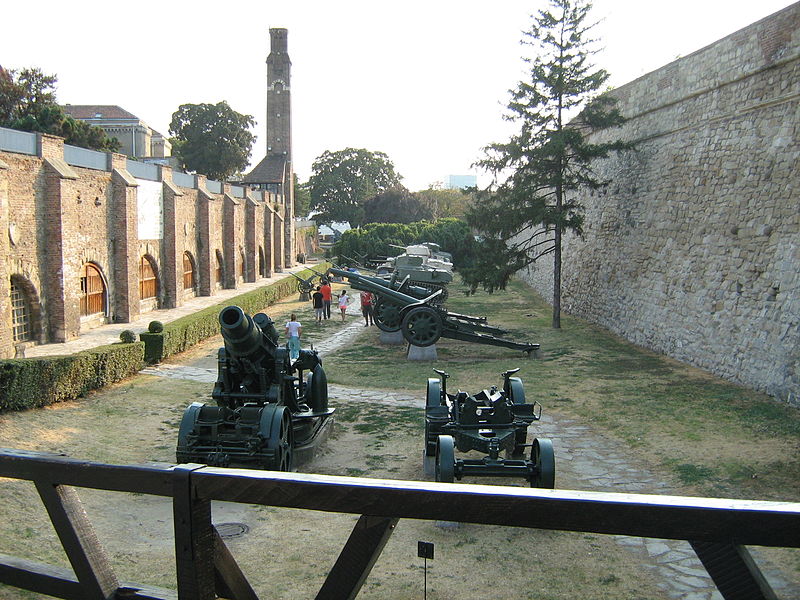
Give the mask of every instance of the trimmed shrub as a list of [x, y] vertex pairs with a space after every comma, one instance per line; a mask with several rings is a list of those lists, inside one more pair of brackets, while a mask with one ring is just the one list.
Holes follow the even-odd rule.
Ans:
[[125, 330], [120, 333], [120, 341], [127, 344], [137, 342], [136, 333], [131, 330]]
[[151, 333], [159, 333], [163, 332], [164, 326], [160, 321], [152, 321], [149, 323], [148, 330]]
[[129, 344], [114, 344], [96, 348], [71, 355], [0, 361], [0, 411], [25, 409], [44, 406], [57, 402], [71, 400], [81, 396], [92, 390], [101, 388], [135, 374], [144, 366], [144, 345], [140, 341]]

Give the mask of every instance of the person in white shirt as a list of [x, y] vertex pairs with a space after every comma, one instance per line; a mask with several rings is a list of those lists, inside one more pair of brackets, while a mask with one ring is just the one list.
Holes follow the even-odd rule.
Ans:
[[288, 346], [290, 353], [290, 359], [295, 360], [299, 357], [299, 353], [301, 348], [300, 339], [302, 328], [301, 324], [296, 320], [296, 316], [293, 312], [290, 317], [290, 321], [287, 322], [285, 327], [288, 338]]
[[342, 290], [339, 296], [338, 303], [339, 308], [341, 312], [342, 322], [345, 322], [346, 318], [346, 310], [350, 299], [348, 295], [346, 290]]

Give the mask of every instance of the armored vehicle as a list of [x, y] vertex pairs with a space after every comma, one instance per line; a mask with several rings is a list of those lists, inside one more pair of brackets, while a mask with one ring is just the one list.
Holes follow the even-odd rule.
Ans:
[[450, 253], [440, 251], [438, 244], [427, 242], [426, 243], [404, 247], [392, 245], [393, 247], [403, 249], [403, 253], [398, 256], [390, 258], [376, 269], [379, 275], [391, 275], [393, 280], [402, 281], [405, 277], [409, 278], [411, 284], [428, 289], [432, 292], [442, 289], [442, 293], [439, 298], [443, 302], [447, 297], [447, 286], [453, 279], [453, 267]]
[[212, 393], [215, 404], [194, 402], [185, 410], [179, 429], [176, 457], [179, 463], [193, 462], [219, 466], [238, 466], [285, 471], [291, 470], [295, 459], [309, 459], [318, 445], [327, 437], [333, 422], [334, 409], [328, 409], [327, 378], [316, 350], [302, 350], [295, 361], [290, 360], [288, 349], [278, 346], [278, 334], [271, 319], [263, 312], [250, 317], [239, 306], [228, 306], [218, 315], [225, 346], [218, 351], [218, 377]]

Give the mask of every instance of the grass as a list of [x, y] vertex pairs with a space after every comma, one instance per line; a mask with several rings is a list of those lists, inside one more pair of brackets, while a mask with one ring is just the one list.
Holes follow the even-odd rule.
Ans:
[[550, 328], [551, 308], [517, 281], [505, 292], [467, 296], [454, 289], [447, 307], [452, 312], [487, 316], [490, 324], [508, 329], [507, 339], [541, 343], [541, 359], [529, 359], [513, 350], [446, 339], [437, 341], [437, 361], [429, 365], [405, 360], [405, 347], [380, 345], [376, 329], [366, 332], [359, 342], [325, 359], [330, 382], [356, 387], [403, 390], [423, 396], [427, 377], [435, 377], [432, 367], [446, 370], [452, 376], [448, 381], [449, 390], [462, 389], [471, 393], [492, 385], [501, 385], [500, 372], [519, 366], [528, 401], [539, 400], [545, 411], [584, 421], [636, 449], [637, 454], [681, 485], [687, 494], [796, 501], [800, 474], [800, 411], [747, 388], [721, 380], [705, 372], [634, 345], [591, 323], [562, 314], [562, 330]]

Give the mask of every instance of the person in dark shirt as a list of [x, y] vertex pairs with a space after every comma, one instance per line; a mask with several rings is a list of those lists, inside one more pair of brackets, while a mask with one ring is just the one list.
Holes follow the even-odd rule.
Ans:
[[321, 323], [324, 313], [323, 295], [320, 290], [320, 286], [317, 286], [312, 296], [313, 307], [315, 311], [315, 315], [318, 323]]

